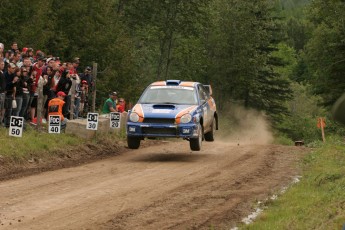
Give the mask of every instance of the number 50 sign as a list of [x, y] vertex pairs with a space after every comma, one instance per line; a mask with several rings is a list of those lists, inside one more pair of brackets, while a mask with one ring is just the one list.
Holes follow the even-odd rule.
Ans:
[[22, 137], [23, 129], [24, 119], [23, 117], [11, 116], [10, 121], [9, 135], [12, 136], [18, 137]]

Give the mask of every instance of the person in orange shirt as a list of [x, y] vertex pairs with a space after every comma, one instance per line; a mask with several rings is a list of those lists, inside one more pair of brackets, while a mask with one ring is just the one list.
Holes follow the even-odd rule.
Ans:
[[125, 111], [125, 102], [124, 98], [120, 98], [118, 101], [118, 104], [116, 105], [117, 111], [121, 113]]
[[63, 111], [63, 107], [65, 103], [64, 99], [66, 95], [63, 91], [59, 91], [57, 94], [57, 97], [50, 100], [48, 104], [48, 116], [51, 115], [59, 115], [61, 120], [61, 127], [65, 127], [68, 120], [69, 119], [65, 118], [62, 111]]

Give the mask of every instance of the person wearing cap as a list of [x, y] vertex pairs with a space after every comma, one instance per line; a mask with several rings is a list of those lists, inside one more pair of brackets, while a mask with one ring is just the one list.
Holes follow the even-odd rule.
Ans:
[[48, 119], [50, 115], [59, 115], [61, 120], [61, 125], [62, 127], [65, 126], [68, 120], [68, 119], [64, 117], [63, 112], [63, 107], [65, 103], [64, 98], [65, 100], [66, 95], [63, 91], [59, 91], [57, 94], [57, 97], [50, 100], [48, 104]]
[[84, 71], [84, 73], [80, 74], [80, 79], [81, 81], [86, 80], [88, 84], [89, 90], [93, 89], [92, 88], [93, 83], [93, 79], [92, 75], [91, 68], [90, 66], [87, 66]]
[[42, 76], [48, 75], [47, 70], [48, 66], [49, 67], [53, 68], [55, 65], [55, 59], [56, 58], [50, 57], [46, 59], [46, 63], [44, 65], [42, 69]]
[[115, 92], [111, 92], [109, 95], [109, 97], [105, 102], [103, 106], [102, 113], [103, 114], [107, 114], [111, 112], [117, 112], [116, 106], [117, 102], [117, 93]]
[[22, 55], [26, 54], [26, 53], [28, 49], [27, 47], [23, 47], [22, 50]]

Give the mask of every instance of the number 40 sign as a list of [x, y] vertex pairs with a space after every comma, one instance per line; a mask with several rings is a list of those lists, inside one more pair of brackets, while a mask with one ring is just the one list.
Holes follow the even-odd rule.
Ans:
[[59, 135], [61, 128], [61, 119], [59, 115], [50, 115], [49, 118], [49, 133], [58, 133]]

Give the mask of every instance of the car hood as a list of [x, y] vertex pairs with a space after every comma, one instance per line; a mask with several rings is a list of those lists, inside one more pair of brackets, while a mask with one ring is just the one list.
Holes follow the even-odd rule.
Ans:
[[182, 116], [184, 114], [188, 113], [192, 113], [197, 107], [197, 105], [188, 105], [182, 104], [184, 105], [176, 104], [137, 104], [133, 107], [132, 112], [136, 112], [139, 116], [147, 118], [174, 118]]

